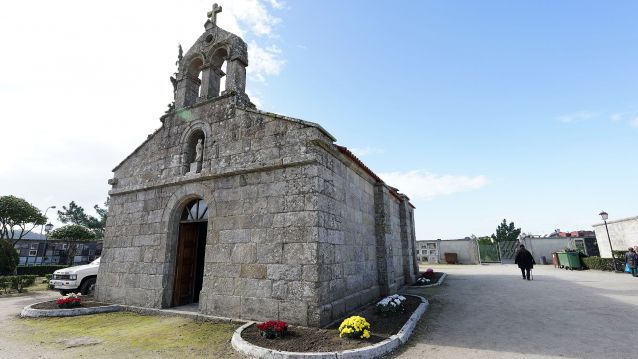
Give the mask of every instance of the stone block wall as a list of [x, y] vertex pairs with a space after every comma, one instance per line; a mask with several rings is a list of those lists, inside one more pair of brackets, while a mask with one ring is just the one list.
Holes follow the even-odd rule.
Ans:
[[321, 319], [320, 324], [324, 325], [342, 316], [347, 312], [376, 299], [379, 295], [374, 215], [375, 211], [373, 179], [367, 175], [358, 173], [347, 166], [345, 160], [326, 152], [322, 157], [319, 173], [319, 187], [320, 249], [319, 256], [322, 263], [320, 271], [320, 285]]
[[317, 167], [312, 164], [234, 176], [215, 183], [213, 194], [216, 209], [207, 248], [203, 287], [200, 297], [200, 310], [205, 313], [221, 316], [258, 320], [269, 320], [276, 319], [306, 325], [310, 324], [309, 311], [317, 305], [318, 255], [318, 242], [319, 232], [314, 189], [310, 184], [315, 182]]
[[[338, 318], [348, 311], [374, 300], [380, 295], [394, 292], [412, 276], [414, 227], [407, 199], [400, 197], [354, 161], [331, 149], [334, 139], [318, 125], [236, 106], [231, 95], [222, 97], [164, 116], [162, 126], [116, 168], [96, 296], [103, 301], [155, 308], [170, 307], [173, 288], [179, 220], [183, 208], [190, 200], [203, 199], [209, 207], [203, 288], [200, 294], [199, 311], [211, 315], [258, 320], [278, 319], [301, 325], [320, 326]], [[205, 135], [202, 169], [199, 173], [185, 173], [185, 149], [193, 132]]]

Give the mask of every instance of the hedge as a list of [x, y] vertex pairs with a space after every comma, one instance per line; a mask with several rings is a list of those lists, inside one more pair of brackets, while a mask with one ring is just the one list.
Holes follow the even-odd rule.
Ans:
[[40, 266], [17, 266], [17, 275], [31, 275], [44, 276], [48, 274], [52, 274], [55, 271], [59, 269], [68, 268], [68, 266], [64, 265], [44, 265]]
[[612, 258], [604, 258], [593, 256], [588, 257], [580, 258], [587, 269], [601, 270], [606, 271], [624, 270], [625, 263], [624, 260], [616, 258], [616, 268], [614, 268]]
[[19, 293], [23, 292], [24, 288], [28, 287], [34, 284], [37, 276], [35, 275], [20, 275], [16, 276], [4, 276], [0, 277], [0, 288], [6, 293], [9, 288], [17, 290]]

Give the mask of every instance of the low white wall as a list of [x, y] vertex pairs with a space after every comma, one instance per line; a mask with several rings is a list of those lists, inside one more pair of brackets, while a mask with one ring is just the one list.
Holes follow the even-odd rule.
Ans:
[[456, 253], [459, 264], [478, 264], [479, 262], [478, 249], [476, 241], [471, 239], [460, 239], [456, 240], [444, 240], [422, 241], [417, 241], [416, 247], [419, 252], [417, 256], [420, 261], [426, 261], [430, 254], [427, 245], [430, 244], [435, 244], [438, 255], [434, 256], [438, 258], [439, 263], [445, 263], [445, 253]]
[[457, 253], [459, 264], [479, 264], [477, 241], [470, 239], [464, 240], [445, 240], [437, 241], [439, 244], [439, 258], [441, 263], [445, 263], [444, 253]]
[[[608, 221], [609, 235], [614, 250], [618, 250], [627, 251], [628, 248], [638, 245], [638, 216], [614, 221]], [[611, 258], [611, 252], [607, 235], [604, 223], [600, 223], [593, 226], [596, 236], [601, 256], [604, 258]]]
[[552, 252], [562, 251], [566, 248], [575, 249], [573, 238], [565, 237], [554, 237], [550, 238], [527, 238], [520, 240], [525, 246], [527, 250], [531, 252], [537, 264], [541, 264], [541, 257], [545, 256], [548, 264], [552, 264]]

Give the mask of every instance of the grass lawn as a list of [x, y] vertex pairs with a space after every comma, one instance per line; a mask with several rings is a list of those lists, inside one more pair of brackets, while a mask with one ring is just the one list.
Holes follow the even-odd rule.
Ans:
[[[227, 323], [199, 322], [184, 318], [147, 316], [124, 312], [113, 313], [64, 318], [17, 319], [12, 322], [12, 340], [38, 343], [44, 347], [49, 347], [55, 351], [62, 350], [71, 357], [85, 356], [90, 357], [162, 357], [179, 358], [202, 357], [225, 358], [243, 358], [235, 353], [230, 344], [231, 336], [238, 325]], [[86, 345], [75, 346], [77, 339]]]

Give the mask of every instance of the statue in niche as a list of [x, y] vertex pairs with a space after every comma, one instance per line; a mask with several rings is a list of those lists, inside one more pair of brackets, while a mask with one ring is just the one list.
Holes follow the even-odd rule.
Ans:
[[193, 162], [191, 162], [187, 171], [186, 175], [200, 173], [202, 168], [203, 150], [203, 139], [199, 138], [196, 145], [195, 146], [195, 152]]
[[199, 138], [195, 148], [195, 162], [199, 163], [200, 162], [202, 161], [202, 157], [203, 143], [201, 138]]

